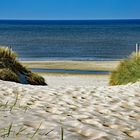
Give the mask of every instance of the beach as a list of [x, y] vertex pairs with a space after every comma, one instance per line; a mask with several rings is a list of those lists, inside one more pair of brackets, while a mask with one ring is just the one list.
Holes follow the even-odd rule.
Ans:
[[73, 74], [46, 74], [48, 75], [43, 75], [43, 76], [48, 84], [48, 85], [53, 87], [54, 86], [58, 87], [61, 86], [65, 86], [63, 87], [71, 85], [72, 86], [86, 86], [84, 87], [89, 86], [102, 86], [109, 85], [109, 75], [81, 75], [77, 74], [79, 75], [75, 74], [77, 75]]
[[55, 69], [68, 69], [85, 70], [106, 70], [111, 71], [115, 69], [118, 65], [120, 61], [63, 61], [65, 60], [60, 61], [56, 60], [57, 61], [21, 61], [21, 63], [29, 68], [38, 68]]
[[[62, 130], [63, 134], [64, 140], [120, 140], [129, 140], [133, 139], [138, 140], [140, 137], [140, 102], [139, 104], [140, 96], [139, 92], [140, 90], [140, 83], [138, 82], [133, 84], [131, 83], [126, 85], [118, 86], [109, 86], [109, 75], [68, 74], [52, 73], [39, 73], [44, 77], [48, 85], [49, 86], [41, 86], [25, 85], [12, 82], [4, 81], [0, 81], [0, 125], [0, 138], [7, 138], [11, 140], [19, 139], [20, 140], [28, 139], [55, 140], [62, 139]], [[76, 66], [76, 62], [69, 62], [71, 66], [75, 66], [70, 68], [77, 68], [86, 69], [87, 66], [85, 64], [89, 63], [91, 67], [96, 63], [96, 64], [101, 67], [97, 70], [105, 68], [109, 70], [114, 69], [116, 62], [114, 63], [108, 62], [111, 65], [107, 65], [107, 62], [104, 63], [90, 62], [80, 62]], [[50, 65], [51, 68], [58, 68], [62, 68], [62, 64], [67, 67], [70, 67], [64, 62], [58, 62], [52, 62], [26, 62], [26, 66], [35, 67], [42, 67], [46, 68]]]
[[[52, 140], [56, 140], [61, 139], [62, 135], [61, 133], [63, 129], [64, 139], [69, 140], [114, 140], [112, 139], [121, 140], [119, 139], [128, 140], [134, 139], [138, 140], [140, 137], [140, 105], [139, 103], [140, 97], [139, 93], [140, 89], [140, 83], [129, 84], [124, 86], [114, 86], [100, 85], [98, 86], [93, 84], [93, 85], [60, 85], [51, 84], [48, 86], [38, 86], [24, 85], [12, 82], [0, 81], [0, 125], [0, 134], [1, 138], [6, 138], [11, 140], [20, 139], [20, 140], [27, 139], [31, 139], [31, 138], [36, 140], [40, 139], [45, 140], [47, 139]], [[61, 78], [60, 82], [63, 80]]]
[[35, 68], [40, 69], [51, 69], [55, 70], [55, 69], [74, 70], [81, 70], [85, 71], [85, 73], [84, 74], [76, 73], [62, 73], [57, 72], [53, 73], [49, 72], [37, 72], [37, 73], [42, 75], [45, 79], [47, 81], [48, 85], [53, 86], [53, 85], [58, 86], [70, 86], [68, 85], [77, 86], [105, 86], [109, 85], [109, 80], [110, 74], [90, 74], [86, 73], [86, 71], [90, 70], [104, 71], [112, 71], [118, 66], [119, 62], [120, 61], [22, 61], [21, 63], [25, 66], [31, 69]]
[[[7, 79], [7, 81], [0, 80], [0, 139], [13, 140], [71, 140], [139, 140], [140, 136], [140, 84], [139, 80], [135, 83], [129, 83], [125, 85], [110, 86], [109, 83], [112, 70], [113, 71], [117, 68], [121, 61], [127, 58], [130, 54], [136, 50], [135, 43], [139, 40], [140, 32], [140, 20], [70, 20], [66, 21], [52, 20], [0, 20], [0, 44], [5, 47], [7, 46], [17, 54], [12, 55], [11, 53], [2, 53], [1, 60], [1, 77], [3, 80]], [[134, 71], [132, 69], [132, 75], [127, 69], [119, 78], [124, 80], [127, 74], [131, 76], [135, 75], [137, 79], [139, 75], [138, 70]], [[133, 65], [128, 65], [132, 68], [135, 67], [139, 69], [139, 66]], [[117, 85], [118, 81], [114, 78]], [[120, 73], [124, 70], [120, 69]]]

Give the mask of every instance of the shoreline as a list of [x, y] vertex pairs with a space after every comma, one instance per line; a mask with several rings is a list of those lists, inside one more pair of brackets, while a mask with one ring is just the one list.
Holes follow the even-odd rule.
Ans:
[[[78, 73], [68, 73], [62, 72], [64, 73], [54, 72], [35, 72], [38, 73], [40, 75], [42, 75], [45, 79], [48, 85], [52, 86], [53, 85], [57, 86], [55, 87], [62, 86], [70, 86], [68, 85], [77, 86], [108, 86], [109, 84], [109, 80], [110, 74], [90, 74], [86, 73], [82, 74]], [[25, 61], [23, 62], [22, 60], [22, 64], [30, 69], [35, 68], [41, 69], [39, 68], [48, 69], [52, 69], [56, 70], [58, 69], [73, 70], [71, 69], [80, 70], [88, 70], [111, 71], [115, 69], [119, 63], [119, 61], [109, 61], [103, 62], [105, 61], [100, 61], [100, 63], [97, 61]]]

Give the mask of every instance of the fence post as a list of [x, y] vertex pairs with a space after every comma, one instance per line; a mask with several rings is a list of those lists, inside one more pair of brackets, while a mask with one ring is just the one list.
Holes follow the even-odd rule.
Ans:
[[9, 48], [12, 52], [12, 47], [10, 46], [9, 47]]
[[138, 58], [139, 48], [139, 44], [137, 42], [136, 44], [136, 60]]

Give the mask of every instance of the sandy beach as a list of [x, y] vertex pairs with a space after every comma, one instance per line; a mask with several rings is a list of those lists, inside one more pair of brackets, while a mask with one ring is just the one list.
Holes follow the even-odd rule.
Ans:
[[85, 70], [106, 70], [111, 71], [115, 69], [118, 65], [120, 61], [21, 61], [21, 63], [29, 68], [39, 68], [56, 69], [68, 69]]
[[15, 140], [16, 139], [23, 140], [27, 139], [42, 140], [57, 140], [61, 139], [61, 130], [63, 127], [64, 133], [64, 140], [134, 140], [138, 140], [140, 137], [140, 93], [139, 95], [140, 87], [140, 83], [130, 84], [123, 86], [108, 86], [108, 77], [104, 77], [79, 76], [70, 76], [47, 75], [45, 77], [48, 82], [49, 86], [35, 86], [18, 84], [13, 82], [0, 81], [0, 125], [0, 135], [1, 139]]
[[85, 75], [75, 74], [52, 74], [48, 73], [50, 74], [44, 74], [42, 75], [45, 79], [50, 87], [58, 87], [63, 86], [61, 87], [70, 86], [81, 86], [85, 87], [90, 86], [105, 86], [109, 85], [109, 75], [87, 75], [83, 74]]
[[140, 0], [48, 0], [1, 0], [0, 3], [0, 140], [140, 140], [140, 9]]

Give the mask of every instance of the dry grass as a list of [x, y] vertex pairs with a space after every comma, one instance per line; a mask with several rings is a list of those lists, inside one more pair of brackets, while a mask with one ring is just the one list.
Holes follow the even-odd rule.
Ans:
[[2, 80], [9, 81], [18, 82], [19, 83], [20, 82], [18, 77], [17, 74], [8, 68], [2, 68], [4, 69], [0, 69], [0, 79]]
[[9, 49], [8, 47], [4, 48], [6, 47], [0, 47], [0, 59], [10, 59], [14, 61], [16, 60], [17, 54]]
[[140, 78], [140, 52], [136, 58], [136, 54], [135, 53], [131, 53], [133, 54], [127, 59], [121, 62], [120, 63], [116, 70], [113, 71], [110, 78], [110, 85], [124, 85], [130, 83], [130, 82], [133, 83], [139, 80]]
[[44, 78], [35, 73], [30, 73], [30, 74], [27, 78], [27, 80], [30, 84], [35, 85], [39, 85], [37, 84], [42, 85], [47, 85], [45, 82]]
[[21, 83], [22, 83], [22, 81], [20, 77], [22, 75], [24, 75], [26, 80], [29, 83], [27, 84], [38, 85], [48, 85], [45, 82], [44, 78], [40, 76], [37, 74], [33, 73], [19, 62], [16, 59], [17, 54], [10, 49], [6, 47], [1, 47], [0, 50], [0, 78], [1, 80], [10, 81]]

